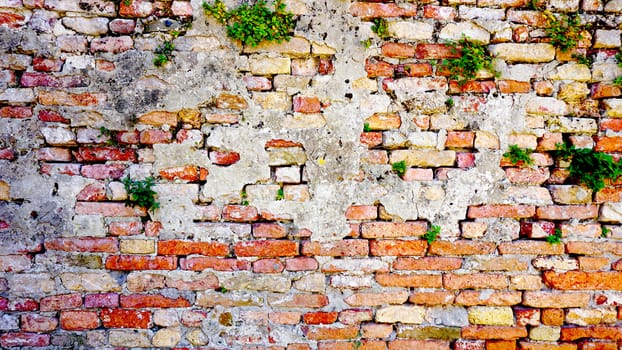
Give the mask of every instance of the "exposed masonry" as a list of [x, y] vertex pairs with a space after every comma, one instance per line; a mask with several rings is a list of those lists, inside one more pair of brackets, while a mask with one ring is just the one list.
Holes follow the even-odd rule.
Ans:
[[[612, 81], [622, 74], [615, 57], [621, 45], [622, 1], [601, 0], [530, 2], [522, 0], [463, 0], [409, 2], [285, 0], [298, 22], [291, 41], [243, 48], [227, 39], [224, 28], [201, 12], [201, 1], [0, 0], [0, 348], [176, 348], [270, 350], [442, 349], [465, 350], [616, 350], [622, 345], [622, 179], [610, 182], [597, 194], [568, 177], [568, 163], [554, 156], [555, 145], [564, 141], [620, 157], [622, 153], [622, 91]], [[436, 64], [456, 54], [444, 43], [459, 40], [464, 35], [489, 47], [497, 75], [481, 70], [476, 80], [460, 85]], [[593, 24], [574, 49], [563, 53], [548, 43], [546, 10], [555, 15], [579, 12], [583, 22]], [[121, 178], [156, 178], [159, 210], [124, 206], [127, 196]], [[502, 156], [511, 145], [535, 149], [533, 167], [516, 166]], [[154, 50], [166, 40], [174, 44], [173, 60], [162, 67], [153, 66]], [[390, 36], [382, 40], [370, 30], [373, 18], [386, 18]], [[441, 227], [440, 237], [430, 244], [421, 238], [433, 224]], [[391, 164], [404, 160], [408, 168], [401, 178], [391, 170]], [[546, 239], [560, 229], [562, 243], [548, 244]], [[593, 62], [580, 62], [576, 55], [588, 56]], [[231, 8], [239, 2], [224, 1]]]

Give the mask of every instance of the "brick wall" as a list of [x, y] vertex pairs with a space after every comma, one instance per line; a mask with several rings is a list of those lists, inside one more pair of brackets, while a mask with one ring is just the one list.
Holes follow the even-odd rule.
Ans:
[[[308, 349], [615, 350], [622, 345], [622, 179], [610, 180], [596, 193], [568, 175], [568, 162], [555, 156], [556, 144], [564, 142], [606, 153], [619, 160], [622, 154], [622, 92], [612, 81], [622, 74], [615, 57], [621, 45], [622, 2], [615, 0], [555, 0], [532, 4], [521, 0], [463, 0], [407, 2], [286, 0], [298, 23], [291, 41], [243, 48], [226, 37], [223, 27], [202, 13], [200, 1], [0, 0], [0, 348], [164, 348], [304, 350]], [[457, 55], [447, 43], [464, 35], [484, 44], [494, 56], [496, 75], [483, 70], [465, 84], [451, 79], [438, 63]], [[591, 26], [575, 48], [563, 53], [546, 37], [547, 16], [574, 13]], [[141, 179], [155, 177], [159, 210], [127, 205], [123, 178]], [[510, 145], [534, 149], [532, 166], [520, 166], [503, 157]], [[160, 67], [153, 66], [154, 50], [169, 40], [175, 47], [171, 61]], [[386, 18], [389, 36], [382, 39], [371, 31], [373, 19]], [[430, 242], [421, 238], [434, 225], [441, 227], [439, 238]], [[403, 160], [407, 170], [401, 178], [390, 169]], [[545, 241], [559, 229], [561, 243]], [[578, 55], [589, 57], [594, 62], [579, 62]]]

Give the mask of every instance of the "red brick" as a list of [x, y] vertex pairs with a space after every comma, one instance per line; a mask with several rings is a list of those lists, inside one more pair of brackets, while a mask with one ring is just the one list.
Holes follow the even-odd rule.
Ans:
[[319, 113], [322, 107], [319, 98], [315, 96], [302, 96], [298, 95], [293, 97], [293, 108], [294, 112], [305, 113]]
[[449, 271], [459, 269], [461, 268], [463, 259], [459, 258], [433, 257], [425, 257], [421, 258], [397, 258], [393, 263], [393, 269], [398, 270], [428, 270], [432, 271], [434, 270]]
[[[163, 169], [159, 171], [159, 175], [163, 178], [170, 181], [179, 180], [193, 182], [201, 180], [201, 170], [203, 169], [196, 166], [190, 165], [185, 165], [187, 166], [174, 167]], [[204, 170], [207, 171], [207, 169]]]
[[481, 274], [475, 273], [473, 274], [445, 274], [443, 277], [443, 284], [446, 289], [506, 289], [508, 286], [508, 276], [497, 274]]
[[520, 235], [529, 238], [543, 238], [555, 233], [555, 223], [547, 221], [543, 221], [541, 222], [522, 222], [520, 227]]
[[40, 120], [43, 122], [60, 123], [68, 124], [72, 121], [64, 117], [59, 113], [55, 111], [45, 110], [46, 109], [39, 111], [38, 115]]
[[120, 295], [120, 305], [124, 308], [134, 308], [138, 309], [143, 308], [171, 308], [188, 307], [191, 305], [189, 301], [182, 297], [174, 298], [170, 298], [157, 294], [152, 295], [142, 294], [133, 294], [129, 295]]
[[116, 132], [115, 136], [114, 136], [117, 142], [122, 145], [126, 145], [129, 144], [134, 145], [139, 143], [140, 139], [140, 134], [137, 130], [134, 130], [130, 131], [122, 131]]
[[311, 326], [307, 326], [302, 328], [304, 335], [310, 340], [333, 340], [352, 339], [357, 337], [359, 332], [359, 327], [355, 326], [337, 327], [327, 327]]
[[402, 6], [392, 3], [379, 3], [359, 2], [355, 2], [350, 5], [349, 9], [352, 16], [361, 17], [365, 19], [384, 17], [407, 17], [416, 16], [417, 12], [416, 4], [399, 4]]
[[421, 256], [425, 255], [428, 245], [426, 241], [420, 240], [407, 241], [401, 240], [372, 240], [370, 243], [370, 249], [371, 255], [378, 256]]
[[551, 288], [565, 290], [622, 290], [622, 272], [593, 272], [571, 271], [560, 273], [552, 271], [543, 271], [543, 279], [546, 285]]
[[106, 191], [105, 184], [101, 182], [96, 182], [85, 186], [76, 196], [77, 201], [103, 201], [107, 199], [106, 195]]
[[407, 58], [414, 57], [415, 53], [415, 47], [409, 44], [401, 43], [386, 43], [382, 45], [381, 51], [383, 55], [387, 57], [402, 58]]
[[591, 99], [599, 99], [615, 97], [619, 97], [622, 93], [622, 89], [618, 86], [613, 84], [605, 83], [596, 83], [591, 86]]
[[[22, 299], [14, 300], [8, 305], [8, 309], [11, 311], [34, 311], [38, 309], [39, 309], [39, 305], [35, 300], [28, 298], [24, 298]], [[3, 300], [1, 299], [0, 299], [1, 302]]]
[[438, 20], [453, 21], [457, 14], [457, 12], [455, 8], [447, 6], [427, 5], [423, 7], [423, 14], [424, 18], [430, 18]]
[[40, 300], [40, 311], [51, 311], [64, 310], [69, 309], [78, 308], [82, 306], [82, 296], [79, 294], [66, 294], [62, 295], [57, 295], [45, 297]]
[[259, 214], [257, 210], [254, 206], [234, 205], [227, 205], [223, 207], [222, 214], [223, 219], [227, 221], [242, 222], [255, 221], [259, 219]]
[[16, 106], [4, 106], [0, 108], [0, 118], [15, 118], [20, 119], [29, 118], [33, 115], [32, 111], [32, 107]]
[[169, 240], [167, 241], [158, 241], [158, 255], [186, 255], [197, 254], [207, 256], [227, 256], [229, 253], [229, 248], [228, 244], [215, 242], [199, 242], [175, 240]]
[[307, 241], [302, 244], [301, 253], [308, 256], [367, 256], [369, 252], [368, 240], [349, 239], [345, 240], [326, 242], [319, 242]]
[[409, 296], [409, 301], [411, 304], [422, 305], [449, 305], [454, 303], [455, 295], [451, 292], [443, 291], [425, 292], [421, 292], [416, 292]]
[[463, 152], [460, 152], [456, 153], [456, 163], [459, 168], [470, 168], [475, 167], [475, 163], [476, 159], [474, 153]]
[[382, 132], [362, 132], [360, 135], [360, 142], [368, 146], [368, 148], [372, 148], [381, 145], [383, 141], [382, 136]]
[[58, 320], [54, 317], [50, 317], [36, 314], [28, 314], [24, 315], [21, 315], [21, 330], [25, 332], [49, 332], [53, 331], [57, 328], [58, 324]]
[[451, 350], [449, 341], [441, 340], [403, 340], [393, 340], [388, 342], [388, 350], [427, 350]]
[[526, 205], [506, 205], [499, 204], [495, 205], [469, 206], [467, 216], [469, 218], [499, 218], [503, 217], [508, 218], [529, 218], [534, 216], [536, 212], [536, 208], [534, 206]]
[[[598, 342], [580, 341], [578, 350], [618, 350], [618, 347], [616, 343], [606, 342]], [[575, 349], [570, 349], [573, 350]]]
[[20, 79], [20, 84], [24, 87], [54, 87], [58, 88], [62, 87], [66, 88], [85, 87], [89, 85], [89, 80], [85, 77], [76, 75], [72, 76], [54, 76], [46, 73], [30, 72], [25, 72]]
[[529, 93], [531, 90], [531, 84], [528, 82], [517, 81], [511, 80], [499, 80], [498, 83], [499, 91], [502, 93]]
[[116, 238], [106, 237], [107, 238], [87, 237], [81, 238], [59, 238], [44, 242], [46, 249], [53, 250], [57, 250], [73, 252], [102, 252], [113, 253], [118, 252], [118, 242]]
[[279, 139], [273, 139], [268, 141], [267, 141], [264, 146], [266, 149], [269, 148], [280, 148], [299, 147], [303, 147], [302, 143], [289, 140]]
[[431, 274], [408, 274], [386, 273], [376, 273], [375, 280], [379, 285], [387, 287], [401, 287], [424, 288], [442, 288], [442, 276], [439, 274], [435, 275]]
[[0, 149], [0, 159], [5, 160], [14, 160], [15, 158], [15, 154], [12, 149], [8, 149], [4, 148], [6, 149]]
[[210, 151], [209, 156], [210, 160], [213, 164], [226, 166], [231, 165], [237, 163], [240, 159], [240, 154], [236, 152], [230, 151]]
[[575, 219], [579, 220], [596, 218], [598, 215], [598, 205], [553, 205], [542, 207], [538, 207], [536, 213], [536, 218], [547, 220], [566, 220]]
[[514, 308], [514, 312], [516, 320], [516, 326], [525, 326], [529, 325], [534, 326], [540, 326], [540, 320], [541, 314], [539, 309], [527, 308]]
[[132, 38], [128, 36], [121, 36], [117, 37], [110, 37], [98, 38], [92, 39], [90, 46], [90, 50], [92, 53], [99, 52], [108, 52], [114, 54], [116, 54], [127, 51], [132, 49], [134, 45]]
[[176, 258], [172, 257], [168, 257], [156, 256], [157, 257], [145, 256], [119, 255], [107, 257], [105, 265], [107, 269], [114, 270], [122, 270], [126, 271], [133, 270], [175, 270], [177, 266]]
[[490, 306], [510, 306], [519, 304], [521, 301], [522, 293], [517, 291], [499, 291], [491, 293], [488, 291], [462, 290], [455, 299], [455, 304], [469, 306], [481, 305]]
[[329, 75], [334, 73], [334, 66], [333, 61], [332, 59], [324, 58], [320, 58], [319, 60], [318, 69], [318, 73], [321, 75]]
[[88, 215], [98, 215], [107, 216], [126, 217], [147, 216], [145, 208], [126, 206], [122, 203], [102, 203], [80, 202], [76, 202], [75, 214]]
[[499, 244], [498, 249], [500, 254], [504, 254], [547, 255], [559, 255], [564, 254], [564, 246], [560, 244], [551, 244], [547, 242], [541, 241], [515, 241], [511, 242], [503, 242]]
[[296, 257], [294, 258], [286, 259], [286, 265], [285, 269], [288, 271], [310, 271], [317, 270], [319, 266], [318, 262], [315, 258], [307, 257]]
[[116, 307], [118, 306], [119, 299], [119, 295], [115, 293], [100, 293], [96, 294], [91, 294], [85, 295], [84, 300], [84, 307], [87, 308]]
[[50, 343], [50, 335], [46, 334], [27, 333], [11, 332], [0, 335], [0, 344], [4, 347], [38, 347], [48, 346]]
[[305, 323], [310, 324], [328, 324], [336, 322], [338, 316], [338, 312], [311, 312], [309, 313], [305, 313], [302, 318]]
[[144, 311], [127, 309], [109, 308], [105, 308], [101, 310], [100, 316], [103, 326], [107, 328], [134, 328], [145, 329], [150, 327], [151, 319], [151, 311]]
[[483, 93], [487, 94], [492, 91], [496, 90], [496, 85], [494, 81], [478, 81], [472, 80], [462, 84], [455, 80], [451, 80], [449, 83], [449, 94], [472, 93]]
[[348, 220], [374, 220], [378, 218], [378, 207], [371, 205], [353, 205], [348, 207], [346, 211], [345, 216]]
[[441, 59], [456, 58], [460, 57], [459, 50], [455, 49], [448, 45], [444, 44], [418, 44], [416, 48], [416, 52], [415, 57], [418, 59]]
[[446, 241], [436, 241], [431, 243], [428, 254], [431, 255], [467, 255], [492, 254], [496, 249], [496, 245], [491, 242], [487, 242], [464, 240], [452, 241], [454, 242]]
[[72, 160], [72, 156], [70, 150], [65, 148], [55, 147], [45, 147], [37, 150], [37, 159], [43, 161], [67, 162]]
[[147, 129], [140, 132], [139, 139], [140, 144], [148, 145], [161, 144], [166, 144], [170, 143], [172, 139], [172, 135], [170, 131], [154, 129]]
[[200, 271], [211, 269], [218, 271], [232, 271], [249, 270], [251, 265], [249, 261], [233, 259], [227, 259], [208, 257], [193, 257], [189, 258], [180, 258], [180, 267], [185, 270]]
[[96, 311], [90, 311], [77, 310], [73, 311], [62, 311], [60, 315], [60, 325], [62, 329], [75, 331], [82, 330], [94, 329], [99, 327], [99, 319]]
[[558, 308], [581, 307], [587, 307], [590, 301], [590, 293], [572, 292], [551, 292], [527, 291], [523, 295], [523, 305], [544, 308]]
[[33, 66], [34, 70], [38, 71], [49, 72], [57, 72], [61, 70], [63, 66], [64, 61], [60, 59], [52, 59], [40, 57], [35, 57], [32, 61]]
[[143, 227], [142, 222], [136, 221], [117, 221], [111, 222], [108, 226], [108, 233], [113, 236], [120, 236], [137, 235], [142, 233]]
[[486, 350], [516, 350], [516, 340], [487, 340], [486, 343]]
[[258, 273], [279, 273], [283, 271], [284, 265], [277, 259], [272, 258], [270, 259], [260, 259], [252, 263], [253, 272]]
[[462, 337], [466, 339], [502, 339], [500, 340], [507, 339], [506, 340], [522, 338], [527, 336], [527, 329], [524, 327], [496, 326], [477, 326], [471, 325], [462, 328]]
[[591, 326], [589, 327], [561, 327], [561, 333], [560, 340], [565, 341], [573, 341], [584, 338], [606, 339], [611, 340], [622, 341], [622, 328], [614, 326]]
[[298, 255], [298, 243], [293, 241], [283, 240], [257, 240], [253, 241], [239, 242], [234, 247], [235, 254], [239, 257], [269, 257], [290, 256], [294, 256]]
[[622, 152], [622, 136], [613, 136], [609, 137], [605, 136], [595, 137], [596, 144], [594, 148], [595, 151], [604, 152]]
[[392, 64], [383, 61], [379, 61], [367, 59], [365, 65], [365, 70], [369, 78], [384, 77], [392, 77], [394, 73], [394, 69]]
[[101, 180], [112, 178], [113, 179], [118, 179], [123, 177], [125, 171], [127, 166], [123, 164], [97, 164], [93, 165], [85, 165], [81, 167], [80, 174], [85, 177], [90, 178]]
[[401, 64], [394, 66], [394, 74], [398, 77], [420, 77], [431, 76], [433, 72], [433, 68], [431, 64], [427, 63], [408, 63], [406, 64]]
[[107, 100], [107, 96], [103, 94], [90, 93], [86, 92], [82, 93], [68, 93], [63, 91], [53, 90], [47, 91], [42, 89], [38, 94], [38, 100], [40, 104], [45, 105], [77, 106], [94, 106], [102, 104]]
[[285, 227], [277, 223], [256, 223], [251, 226], [254, 238], [283, 238], [287, 236], [287, 231]]
[[447, 136], [445, 143], [445, 148], [473, 148], [475, 136], [475, 133], [470, 131], [448, 131]]
[[23, 15], [9, 12], [0, 12], [0, 25], [6, 26], [9, 28], [17, 29], [24, 25], [25, 18]]

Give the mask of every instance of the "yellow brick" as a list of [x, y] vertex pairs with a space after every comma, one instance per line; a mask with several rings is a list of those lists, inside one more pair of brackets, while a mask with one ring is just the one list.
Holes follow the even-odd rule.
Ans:
[[542, 341], [557, 341], [560, 337], [560, 327], [539, 326], [541, 327], [535, 327], [531, 329], [529, 333], [529, 337], [533, 340]]
[[120, 249], [122, 253], [133, 254], [151, 254], [155, 252], [155, 242], [152, 240], [129, 239], [120, 241]]
[[471, 324], [488, 325], [506, 326], [510, 326], [514, 324], [514, 319], [513, 315], [512, 308], [508, 307], [494, 307], [478, 306], [474, 306], [469, 309], [468, 314], [469, 321]]
[[3, 181], [0, 181], [0, 200], [5, 200], [5, 201], [10, 199], [10, 185]]

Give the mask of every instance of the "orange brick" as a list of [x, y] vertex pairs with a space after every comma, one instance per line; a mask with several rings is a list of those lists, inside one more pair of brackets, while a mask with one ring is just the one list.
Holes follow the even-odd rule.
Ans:
[[101, 252], [114, 253], [118, 252], [118, 240], [115, 238], [106, 238], [85, 237], [81, 238], [59, 238], [51, 240], [45, 242], [46, 249], [53, 250], [58, 250], [72, 252]]
[[425, 257], [421, 258], [397, 258], [393, 263], [393, 269], [398, 270], [436, 270], [449, 271], [459, 269], [461, 268], [463, 259], [459, 258], [437, 257]]
[[361, 143], [367, 145], [369, 149], [370, 148], [376, 147], [381, 145], [383, 141], [382, 134], [382, 132], [362, 132], [360, 135], [360, 141]]
[[443, 284], [446, 289], [504, 289], [508, 287], [508, 277], [500, 274], [466, 274], [462, 275], [454, 274], [445, 274], [443, 277]]
[[566, 244], [566, 253], [571, 254], [590, 255], [599, 256], [605, 253], [611, 253], [617, 255], [622, 255], [622, 243], [606, 242], [591, 242], [571, 241]]
[[594, 272], [570, 271], [562, 273], [558, 273], [554, 271], [543, 271], [543, 279], [546, 285], [551, 288], [565, 290], [622, 290], [622, 272]]
[[426, 241], [420, 240], [409, 241], [399, 240], [373, 240], [369, 242], [370, 248], [370, 254], [376, 256], [424, 256], [428, 245]]
[[485, 292], [468, 290], [464, 290], [459, 293], [455, 300], [455, 304], [459, 305], [470, 306], [482, 305], [487, 306], [508, 306], [520, 304], [522, 300], [522, 293], [517, 291], [511, 291]]
[[345, 240], [329, 242], [314, 242], [308, 241], [303, 243], [301, 251], [303, 255], [312, 256], [367, 256], [369, 252], [368, 240], [348, 239], [350, 240]]
[[462, 328], [462, 337], [465, 339], [483, 339], [487, 340], [491, 339], [508, 340], [522, 338], [527, 336], [527, 329], [524, 327], [498, 326], [478, 326], [470, 325]]
[[552, 206], [538, 207], [536, 213], [536, 218], [547, 220], [559, 220], [582, 219], [587, 219], [596, 218], [598, 215], [598, 205], [550, 205]]
[[369, 293], [355, 293], [348, 297], [344, 300], [348, 305], [353, 306], [375, 306], [387, 304], [401, 304], [405, 303], [409, 296], [409, 293], [406, 291], [400, 291], [398, 292], [391, 292]]
[[604, 152], [618, 152], [622, 151], [622, 136], [613, 136], [609, 137], [605, 136], [596, 137], [596, 144], [594, 148], [595, 151]]
[[381, 324], [369, 323], [361, 326], [362, 337], [367, 338], [388, 338], [393, 331], [393, 325], [387, 324]]
[[278, 273], [282, 272], [285, 266], [283, 264], [280, 260], [272, 258], [268, 259], [260, 259], [252, 263], [253, 272], [258, 273]]
[[568, 292], [556, 292], [534, 291], [525, 291], [523, 297], [523, 305], [527, 306], [545, 308], [558, 308], [581, 307], [586, 307], [589, 303], [590, 297], [590, 293]]
[[299, 323], [301, 318], [301, 312], [269, 312], [269, 319], [271, 323], [278, 324], [295, 325]]
[[514, 340], [487, 340], [486, 343], [486, 350], [516, 350], [516, 341]]
[[394, 340], [389, 342], [388, 350], [414, 350], [412, 349], [421, 350], [451, 350], [449, 341], [441, 340]]
[[374, 113], [373, 115], [365, 119], [365, 121], [368, 125], [371, 130], [384, 130], [399, 129], [401, 125], [401, 119], [399, 115], [395, 113]]
[[234, 247], [235, 254], [239, 257], [269, 257], [290, 256], [294, 256], [298, 255], [298, 243], [293, 241], [283, 240], [258, 240], [254, 241], [239, 242]]
[[579, 344], [579, 350], [617, 350], [619, 349], [617, 343], [607, 342], [597, 342], [581, 341]]
[[416, 50], [415, 57], [418, 59], [441, 59], [456, 58], [460, 57], [459, 51], [446, 44], [419, 44], [416, 46]]
[[156, 257], [146, 256], [120, 255], [114, 256], [108, 256], [105, 264], [106, 268], [112, 270], [175, 270], [177, 266], [177, 258], [157, 256]]
[[553, 308], [548, 309], [546, 308], [541, 310], [541, 320], [544, 325], [555, 326], [559, 326], [563, 325], [564, 321], [565, 314], [563, 309]]
[[357, 337], [359, 332], [359, 326], [333, 327], [326, 327], [310, 326], [308, 327], [304, 327], [303, 330], [304, 335], [310, 340], [335, 340], [352, 339]]
[[452, 241], [454, 242], [446, 241], [435, 241], [430, 244], [429, 255], [466, 255], [489, 254], [493, 253], [497, 246], [491, 242], [487, 242], [464, 240]]
[[442, 275], [420, 274], [407, 274], [385, 273], [379, 273], [374, 277], [379, 285], [390, 287], [401, 287], [424, 288], [442, 288]]
[[502, 205], [497, 205], [469, 206], [467, 216], [469, 218], [488, 218], [492, 217], [518, 218], [529, 218], [534, 216], [536, 212], [535, 206], [525, 205]]
[[584, 338], [606, 339], [611, 340], [622, 341], [622, 328], [614, 326], [592, 326], [590, 327], [562, 327], [561, 332], [560, 340], [565, 341], [573, 341]]
[[371, 205], [355, 205], [348, 207], [345, 214], [346, 218], [350, 220], [373, 220], [377, 219], [378, 215], [378, 207]]
[[382, 45], [381, 51], [382, 55], [387, 57], [400, 58], [407, 58], [414, 57], [415, 53], [415, 47], [409, 44], [401, 43], [393, 43], [389, 42], [391, 43], [386, 43]]
[[418, 237], [425, 234], [428, 226], [426, 222], [422, 221], [415, 221], [413, 222], [381, 222], [363, 223], [361, 226], [361, 236], [364, 238], [389, 238], [412, 237]]
[[[609, 266], [610, 260], [604, 257], [595, 257], [579, 256], [578, 258], [580, 270], [589, 271], [594, 271], [598, 270], [605, 269]], [[614, 269], [616, 268], [611, 268]]]
[[617, 97], [622, 94], [622, 90], [619, 86], [611, 84], [605, 83], [596, 83], [591, 86], [591, 99], [599, 99], [611, 97]]
[[66, 330], [75, 331], [93, 329], [99, 327], [99, 320], [97, 312], [93, 311], [75, 310], [69, 311], [62, 311], [60, 315], [60, 325], [62, 329]]
[[101, 310], [100, 316], [103, 326], [107, 328], [140, 328], [144, 329], [149, 328], [151, 320], [151, 312], [147, 311], [124, 309], [110, 309], [106, 308]]
[[470, 131], [448, 131], [446, 140], [445, 145], [446, 148], [473, 148], [475, 136], [475, 133]]
[[529, 342], [519, 341], [520, 350], [577, 350], [577, 345], [569, 343], [555, 343]]
[[444, 291], [437, 291], [433, 292], [416, 292], [412, 294], [409, 298], [409, 302], [413, 304], [424, 305], [449, 305], [454, 303], [455, 297], [453, 293]]
[[427, 63], [409, 63], [405, 64], [401, 64], [394, 66], [394, 73], [398, 78], [403, 76], [408, 77], [420, 77], [431, 76], [433, 73], [433, 68], [431, 64]]
[[512, 167], [505, 169], [506, 176], [510, 182], [515, 184], [530, 185], [540, 185], [547, 181], [550, 176], [550, 171], [546, 168], [516, 168]]
[[365, 70], [369, 78], [384, 77], [392, 77], [394, 74], [394, 70], [393, 65], [387, 62], [383, 61], [370, 60], [368, 59], [365, 65]]
[[531, 84], [528, 82], [517, 81], [511, 80], [499, 80], [498, 83], [499, 91], [502, 93], [529, 93], [531, 90]]
[[158, 241], [158, 255], [187, 255], [196, 254], [208, 256], [227, 256], [229, 253], [229, 248], [228, 244], [213, 242], [199, 242], [175, 240], [171, 240], [167, 241]]
[[338, 312], [309, 312], [311, 313], [306, 313], [302, 316], [305, 323], [310, 324], [330, 324], [336, 322], [338, 316]]
[[152, 295], [142, 294], [133, 294], [129, 295], [120, 295], [120, 306], [126, 308], [134, 308], [138, 309], [143, 308], [174, 308], [187, 307], [191, 306], [190, 302], [182, 297], [174, 298], [165, 297], [165, 296], [157, 294]]
[[609, 130], [611, 131], [618, 132], [622, 131], [622, 119], [601, 119], [600, 122], [600, 129], [601, 131], [605, 131]]
[[559, 255], [564, 254], [564, 246], [561, 244], [551, 244], [547, 242], [543, 241], [522, 241], [504, 242], [499, 244], [498, 249], [500, 254], [507, 254], [540, 255]]
[[185, 270], [200, 271], [207, 269], [212, 269], [218, 271], [229, 271], [250, 270], [250, 261], [233, 259], [227, 259], [212, 257], [187, 257], [185, 258], [181, 258], [179, 264], [181, 268]]

